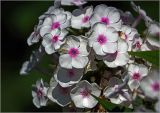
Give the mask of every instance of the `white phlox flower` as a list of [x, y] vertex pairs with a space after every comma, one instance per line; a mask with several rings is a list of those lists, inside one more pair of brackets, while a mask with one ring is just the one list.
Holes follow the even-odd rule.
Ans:
[[106, 88], [104, 89], [103, 94], [106, 98], [109, 98], [112, 103], [118, 104], [122, 104], [122, 103], [124, 104], [132, 100], [131, 97], [130, 93], [129, 95], [129, 89], [128, 91], [127, 87], [125, 87], [121, 89], [120, 90], [120, 85], [123, 83], [122, 80], [119, 79], [115, 77], [111, 77], [113, 78], [110, 78], [109, 82]]
[[73, 5], [80, 6], [87, 3], [86, 0], [61, 0], [61, 4], [64, 5]]
[[[71, 20], [71, 27], [74, 28], [78, 29], [85, 28], [89, 28], [90, 26], [90, 19], [93, 12], [93, 8], [91, 5], [90, 7], [86, 7], [84, 10], [80, 10], [79, 8], [79, 10], [77, 9], [73, 11], [73, 14]], [[74, 14], [78, 14], [80, 11], [80, 14], [75, 16]]]
[[113, 7], [107, 7], [106, 5], [102, 4], [101, 5], [97, 5], [94, 10], [93, 15], [91, 18], [90, 23], [91, 21], [91, 26], [92, 26], [97, 23], [99, 22], [105, 24], [106, 26], [110, 26], [115, 28], [116, 29], [120, 29], [122, 24], [122, 21], [121, 20], [119, 11], [115, 8]]
[[74, 84], [78, 83], [80, 81], [83, 76], [84, 69], [78, 69], [74, 68], [70, 69], [66, 69], [59, 66], [55, 74], [54, 75], [56, 81], [63, 87], [68, 87], [73, 85]]
[[55, 53], [61, 46], [61, 45], [65, 43], [65, 38], [68, 33], [69, 32], [64, 29], [62, 30], [58, 29], [54, 29], [56, 30], [52, 30], [49, 34], [44, 35], [43, 39], [42, 44], [45, 48], [45, 51], [49, 54]]
[[99, 86], [95, 83], [90, 84], [88, 81], [84, 80], [82, 81], [81, 81], [72, 89], [70, 93], [71, 97], [72, 100], [77, 108], [92, 108], [99, 102], [91, 95], [94, 95], [98, 97], [100, 96], [101, 91]]
[[143, 91], [144, 91], [145, 95], [151, 98], [158, 98], [160, 93], [160, 80], [159, 73], [159, 69], [154, 69], [152, 68], [149, 73], [148, 76], [147, 76], [143, 79], [142, 80], [140, 86]]
[[54, 80], [54, 79], [51, 81], [50, 88], [49, 87], [48, 91], [47, 95], [50, 100], [54, 102], [63, 107], [66, 106], [71, 103], [70, 92], [73, 87], [62, 87], [62, 86], [58, 84], [59, 83]]
[[32, 86], [33, 88], [32, 92], [33, 100], [33, 104], [38, 108], [43, 107], [41, 106], [46, 106], [47, 104], [48, 98], [47, 97], [47, 93], [48, 87], [45, 87], [42, 79], [40, 80], [39, 80], [35, 83], [37, 84]]
[[124, 40], [120, 39], [118, 41], [118, 47], [116, 52], [111, 54], [106, 54], [103, 58], [104, 63], [109, 67], [115, 68], [114, 67], [122, 66], [126, 65], [129, 61], [129, 56], [127, 52], [128, 48], [128, 46], [126, 42]]
[[70, 26], [71, 13], [67, 11], [65, 11], [62, 9], [56, 9], [54, 10], [53, 10], [51, 15], [46, 18], [45, 19], [42, 25], [42, 28], [40, 30], [40, 34], [43, 38], [44, 35], [49, 33], [53, 30], [57, 29], [57, 28], [61, 29], [68, 28], [66, 27]]
[[61, 50], [65, 52], [61, 52], [60, 54], [61, 54], [59, 58], [59, 62], [60, 66], [64, 68], [71, 69], [74, 67], [75, 68], [84, 68], [87, 64], [89, 60], [88, 59], [88, 54], [89, 54], [87, 50], [87, 41], [83, 39], [79, 36], [68, 36], [67, 39], [66, 43], [62, 46]]
[[111, 27], [107, 27], [106, 25], [101, 23], [97, 23], [93, 28], [93, 30], [88, 40], [89, 40], [89, 46], [92, 47], [93, 47], [93, 49], [97, 55], [105, 55], [107, 53], [115, 53], [117, 50], [117, 41], [119, 37], [118, 38], [118, 34], [115, 28]]
[[147, 76], [148, 72], [148, 69], [145, 65], [141, 64], [130, 64], [128, 67], [128, 73], [130, 77], [128, 83], [129, 86], [132, 91], [137, 89], [138, 88], [139, 88], [141, 81], [143, 78], [143, 77]]

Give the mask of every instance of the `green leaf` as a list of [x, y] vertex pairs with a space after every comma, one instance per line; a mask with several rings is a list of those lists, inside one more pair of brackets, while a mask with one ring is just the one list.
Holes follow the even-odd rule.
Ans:
[[[128, 108], [128, 107], [116, 104], [114, 104], [106, 100], [100, 98], [93, 95], [92, 95], [99, 103], [100, 104], [101, 104], [104, 109], [111, 111], [114, 111], [112, 110], [118, 107], [122, 110], [123, 108], [123, 111], [128, 112], [132, 111], [132, 109]], [[122, 111], [121, 110], [121, 112], [122, 112]]]
[[92, 95], [102, 106], [103, 108], [107, 110], [111, 110], [115, 108], [117, 105], [115, 105], [106, 100], [100, 98], [93, 95]]
[[144, 59], [148, 61], [154, 65], [155, 66], [159, 67], [159, 55], [160, 51], [158, 50], [154, 50], [156, 51], [147, 51], [133, 52], [129, 52], [130, 55], [139, 57]]

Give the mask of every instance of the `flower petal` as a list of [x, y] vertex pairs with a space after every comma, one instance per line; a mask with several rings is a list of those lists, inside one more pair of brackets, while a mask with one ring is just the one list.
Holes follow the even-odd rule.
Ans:
[[67, 36], [67, 44], [72, 48], [78, 48], [80, 44], [80, 42], [77, 38], [73, 36], [69, 36], [68, 38]]
[[42, 44], [44, 47], [45, 47], [51, 44], [52, 42], [51, 41], [52, 35], [50, 34], [46, 34], [43, 39]]
[[40, 106], [40, 102], [38, 98], [39, 97], [34, 97], [33, 100], [33, 104], [38, 108], [42, 107]]
[[143, 77], [147, 75], [148, 73], [148, 68], [145, 66], [141, 64], [139, 64], [139, 69], [140, 67], [139, 72], [142, 77]]
[[121, 53], [117, 54], [117, 55], [115, 63], [117, 66], [121, 66], [126, 65], [129, 61], [129, 57], [128, 53]]
[[128, 72], [131, 72], [132, 74], [136, 72], [137, 74], [139, 71], [139, 67], [138, 66], [134, 64], [130, 64], [128, 68]]
[[127, 44], [124, 40], [120, 39], [118, 41], [118, 52], [121, 53], [126, 53], [128, 49], [128, 45]]
[[96, 36], [97, 36], [101, 34], [105, 34], [105, 31], [106, 33], [108, 29], [106, 25], [101, 23], [98, 23], [93, 26], [93, 30], [96, 34]]
[[116, 67], [118, 66], [115, 64], [115, 61], [110, 62], [106, 60], [103, 60], [105, 64], [109, 67], [115, 68]]
[[[43, 25], [44, 26], [51, 26], [52, 24], [52, 18], [50, 17], [48, 17], [44, 20]], [[54, 15], [54, 17], [55, 17], [55, 16]]]
[[82, 25], [82, 21], [83, 15], [82, 15], [75, 17], [76, 16], [72, 16], [71, 23], [72, 28], [81, 29]]
[[45, 46], [45, 51], [48, 53], [46, 54], [50, 54], [55, 53], [55, 49], [53, 44], [52, 43], [49, 45]]
[[135, 80], [130, 80], [128, 83], [130, 89], [133, 91], [133, 90], [138, 88], [140, 84], [140, 82]]
[[83, 68], [87, 65], [88, 61], [88, 57], [83, 56], [79, 55], [77, 57], [72, 59], [72, 66], [79, 69], [79, 68]]
[[64, 54], [60, 56], [59, 59], [60, 66], [64, 68], [71, 69], [72, 67], [72, 61], [71, 57], [67, 54]]
[[108, 17], [111, 23], [115, 23], [119, 21], [120, 19], [120, 13], [118, 11], [114, 10], [113, 10], [109, 12]]
[[55, 79], [56, 79], [58, 83], [59, 81], [59, 84], [63, 87], [68, 87], [74, 84], [79, 82], [81, 79], [83, 75], [83, 71], [85, 70], [81, 69], [77, 69], [73, 68], [74, 69], [69, 69], [59, 68], [58, 72], [55, 74], [54, 75]]
[[61, 14], [56, 15], [56, 20], [58, 23], [59, 21], [61, 25], [62, 24], [65, 23], [67, 19], [67, 15], [63, 13], [59, 13]]
[[51, 31], [51, 26], [44, 26], [40, 29], [40, 33], [41, 37], [44, 37], [44, 35], [50, 33]]
[[67, 105], [71, 102], [71, 99], [69, 94], [70, 94], [71, 87], [64, 88], [62, 87], [58, 84], [52, 91], [52, 97], [55, 99], [56, 103], [63, 107]]
[[94, 13], [100, 16], [101, 17], [106, 16], [107, 15], [105, 11], [105, 9], [108, 7], [104, 4], [99, 4], [101, 5], [97, 5], [94, 10]]
[[105, 54], [101, 46], [98, 42], [96, 42], [93, 44], [93, 48], [96, 54], [101, 55], [105, 55]]
[[106, 38], [107, 36], [107, 41], [109, 42], [113, 42], [117, 41], [119, 37], [118, 34], [118, 33], [115, 28], [111, 27], [107, 27], [107, 30], [105, 32]]
[[106, 44], [102, 46], [104, 52], [109, 53], [115, 53], [117, 50], [117, 43], [108, 43], [110, 42], [106, 43]]

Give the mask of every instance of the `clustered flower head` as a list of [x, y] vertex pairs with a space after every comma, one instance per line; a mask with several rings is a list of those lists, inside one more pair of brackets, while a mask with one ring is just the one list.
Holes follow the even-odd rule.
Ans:
[[[20, 74], [26, 74], [33, 69], [37, 69], [44, 73], [52, 75], [49, 85], [44, 84], [42, 79], [37, 81], [35, 86], [34, 84], [32, 93], [34, 105], [38, 108], [47, 105], [49, 101], [54, 102], [63, 107], [72, 106], [70, 109], [72, 108], [76, 111], [74, 108], [85, 108], [92, 109], [97, 106], [98, 101], [94, 96], [110, 101], [111, 103], [124, 105], [133, 108], [134, 95], [138, 96], [142, 94], [148, 98], [159, 99], [158, 95], [160, 91], [160, 81], [157, 70], [147, 63], [143, 63], [143, 59], [138, 62], [136, 57], [130, 56], [128, 52], [139, 51], [156, 50], [160, 48], [160, 44], [150, 38], [153, 36], [159, 36], [159, 24], [151, 20], [141, 9], [132, 2], [132, 6], [146, 22], [146, 19], [150, 19], [147, 24], [147, 28], [144, 33], [147, 33], [146, 38], [142, 38], [135, 27], [134, 22], [137, 21], [129, 11], [123, 12], [122, 10], [103, 4], [98, 5], [95, 7], [91, 6], [83, 7], [82, 5], [88, 2], [85, 0], [56, 0], [55, 5], [50, 7], [44, 14], [39, 17], [39, 24], [34, 29], [27, 41], [28, 45], [30, 46], [40, 41], [41, 44], [39, 49], [31, 55], [30, 59], [23, 64]], [[38, 67], [37, 64], [39, 64], [41, 59], [45, 53], [50, 56], [51, 56], [54, 61], [53, 68], [54, 72], [49, 73], [45, 70]], [[72, 12], [66, 11], [62, 8], [60, 8], [60, 5], [76, 5], [78, 9], [73, 10]], [[104, 89], [99, 82], [104, 81], [105, 78], [106, 85]], [[110, 71], [110, 74], [104, 74], [105, 70]], [[155, 110], [159, 104], [160, 100], [155, 105]], [[92, 76], [90, 73], [92, 70]], [[139, 94], [136, 92], [142, 92]], [[102, 77], [106, 76], [106, 78]]]

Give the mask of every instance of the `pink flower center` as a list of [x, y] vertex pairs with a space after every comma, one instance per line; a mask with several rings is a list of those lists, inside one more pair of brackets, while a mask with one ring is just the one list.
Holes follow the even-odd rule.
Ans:
[[136, 80], [140, 80], [141, 78], [140, 74], [138, 73], [134, 73], [132, 77], [132, 79]]
[[158, 82], [156, 82], [151, 85], [151, 86], [153, 90], [153, 91], [158, 92], [156, 91], [160, 91], [160, 83]]
[[139, 41], [137, 41], [135, 45], [136, 47], [136, 48], [140, 49], [141, 47], [141, 45]]
[[36, 92], [38, 97], [42, 97], [43, 95], [43, 94], [42, 90], [38, 89], [37, 90]]
[[73, 77], [75, 74], [74, 70], [73, 69], [69, 69], [71, 70], [68, 70], [68, 73], [69, 77]]
[[85, 23], [89, 21], [90, 17], [89, 16], [85, 16], [82, 20], [83, 23]]
[[56, 35], [52, 37], [52, 42], [55, 43], [58, 41], [58, 36]]
[[87, 89], [89, 88], [82, 88], [80, 92], [80, 95], [84, 98], [88, 97], [90, 95], [91, 91], [89, 90]]
[[70, 56], [70, 57], [74, 58], [78, 56], [79, 52], [80, 51], [76, 48], [71, 48], [68, 52], [68, 53]]
[[97, 41], [98, 41], [100, 45], [104, 45], [107, 41], [107, 38], [103, 35], [99, 35], [97, 39]]
[[51, 27], [52, 30], [56, 29], [60, 27], [60, 23], [58, 22], [54, 22]]
[[109, 19], [106, 17], [102, 17], [100, 21], [103, 23], [105, 23], [107, 26], [109, 23]]
[[59, 88], [60, 93], [65, 95], [69, 93], [69, 88], [67, 87], [63, 87], [59, 86], [58, 88]]

